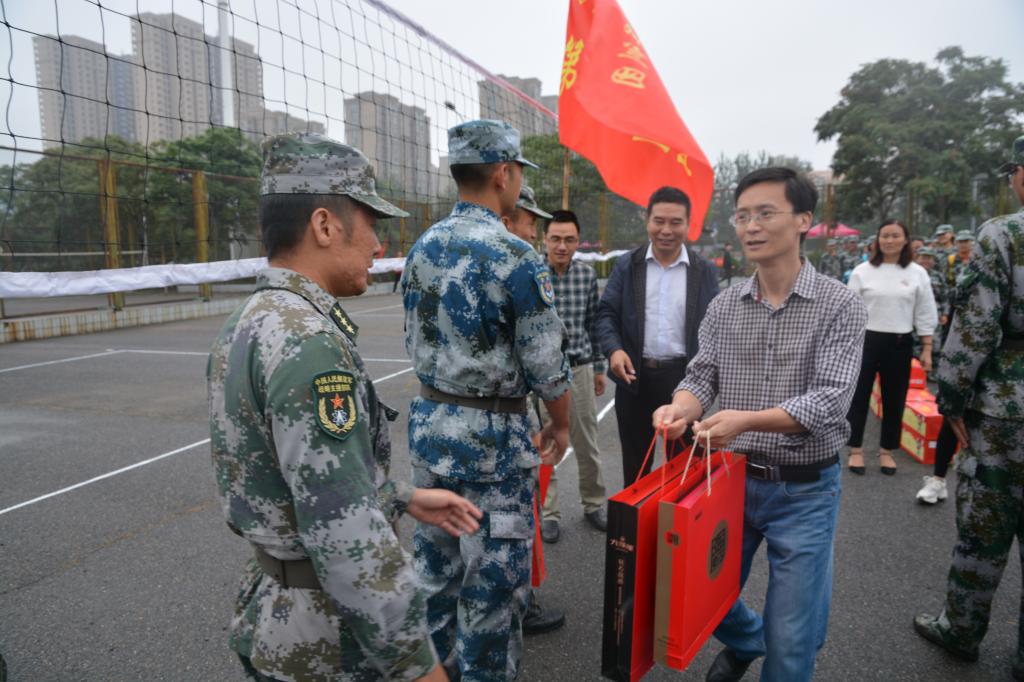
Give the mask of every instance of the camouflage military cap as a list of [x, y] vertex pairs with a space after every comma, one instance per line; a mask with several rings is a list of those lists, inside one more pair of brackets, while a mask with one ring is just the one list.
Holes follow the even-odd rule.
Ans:
[[955, 231], [952, 225], [948, 224], [942, 224], [937, 227], [935, 231], [934, 236], [938, 236], [947, 233], [954, 233]]
[[516, 206], [532, 213], [538, 217], [544, 219], [552, 219], [552, 215], [544, 211], [537, 205], [533, 189], [523, 182]]
[[538, 166], [522, 157], [519, 131], [504, 121], [482, 119], [470, 121], [451, 128], [448, 132], [449, 165], [468, 164], [483, 164], [513, 161], [538, 169]]
[[1024, 166], [1024, 136], [1020, 136], [1013, 141], [1010, 159], [999, 167], [996, 172], [999, 174], [1010, 174], [1018, 166]]
[[857, 243], [858, 241], [858, 237], [854, 235], [849, 235], [845, 237], [844, 236], [843, 241], [845, 243]]
[[973, 233], [968, 230], [962, 230], [957, 232], [955, 237], [955, 241], [974, 241], [975, 238]]
[[381, 198], [376, 192], [373, 168], [366, 156], [357, 149], [317, 133], [290, 133], [267, 138], [262, 145], [264, 164], [261, 175], [261, 195], [284, 194], [344, 195], [368, 207], [379, 217], [405, 217], [409, 214]]
[[836, 239], [828, 239], [826, 243], [826, 246], [836, 246], [838, 243]]
[[929, 247], [922, 247], [918, 249], [917, 254], [919, 256], [928, 256], [935, 257], [936, 255], [935, 250]]

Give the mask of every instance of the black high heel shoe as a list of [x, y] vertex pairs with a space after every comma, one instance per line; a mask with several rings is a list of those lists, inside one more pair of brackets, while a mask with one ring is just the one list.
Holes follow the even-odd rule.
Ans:
[[863, 464], [856, 466], [849, 463], [849, 457], [858, 456], [862, 457], [860, 458], [863, 463], [863, 449], [856, 453], [851, 450], [851, 452], [848, 457], [848, 470], [853, 474], [860, 475], [864, 475], [866, 470]]
[[[894, 475], [897, 471], [897, 467], [893, 466], [885, 466], [880, 464], [880, 469], [882, 474], [890, 476]], [[883, 454], [886, 455], [895, 462], [895, 460], [891, 452], [892, 451], [880, 451], [879, 456], [880, 459]]]

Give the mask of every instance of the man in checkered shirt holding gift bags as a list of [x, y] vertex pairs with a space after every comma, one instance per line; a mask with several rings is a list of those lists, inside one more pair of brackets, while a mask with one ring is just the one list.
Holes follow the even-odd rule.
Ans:
[[[764, 655], [761, 680], [787, 682], [812, 679], [816, 654], [825, 641], [832, 582], [833, 546], [840, 491], [838, 455], [851, 430], [846, 417], [858, 375], [867, 315], [863, 302], [838, 281], [821, 274], [800, 254], [801, 242], [812, 223], [817, 193], [812, 183], [789, 168], [765, 168], [743, 177], [735, 191], [736, 209], [732, 220], [748, 260], [758, 265], [756, 274], [713, 298], [699, 330], [699, 348], [671, 402], [653, 413], [654, 426], [668, 425], [669, 437], [676, 437], [692, 423], [698, 443], [709, 437], [713, 448], [725, 448], [748, 456], [741, 571], [741, 583], [747, 579], [753, 556], [762, 541], [766, 542], [770, 573], [765, 611], [760, 615], [738, 599], [714, 633], [726, 646], [713, 663], [706, 679], [715, 682], [740, 679], [753, 660]], [[717, 399], [719, 411], [703, 417]]]

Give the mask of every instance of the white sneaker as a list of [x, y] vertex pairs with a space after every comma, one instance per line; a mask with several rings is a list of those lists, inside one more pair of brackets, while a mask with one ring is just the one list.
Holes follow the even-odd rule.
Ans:
[[924, 476], [924, 486], [917, 492], [916, 499], [921, 502], [928, 504], [934, 504], [947, 498], [947, 487], [945, 479], [937, 476]]

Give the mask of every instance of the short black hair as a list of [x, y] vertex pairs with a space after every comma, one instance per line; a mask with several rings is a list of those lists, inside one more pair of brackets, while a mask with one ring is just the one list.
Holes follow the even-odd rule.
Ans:
[[480, 163], [478, 164], [456, 164], [450, 166], [450, 173], [459, 188], [463, 188], [471, 191], [480, 190], [491, 178], [498, 164], [496, 163]]
[[575, 225], [578, 235], [580, 234], [581, 230], [578, 218], [574, 212], [569, 210], [556, 210], [551, 215], [553, 216], [544, 224], [544, 233], [546, 236], [550, 224], [555, 222], [564, 223], [571, 223]]
[[814, 212], [818, 198], [818, 192], [814, 185], [805, 175], [787, 167], [767, 167], [750, 172], [740, 180], [734, 192], [734, 204], [738, 202], [739, 196], [753, 185], [769, 182], [783, 183], [784, 187], [786, 200], [793, 206], [794, 213]]
[[285, 254], [297, 247], [314, 211], [319, 208], [325, 208], [340, 218], [346, 230], [350, 230], [351, 218], [357, 202], [343, 195], [292, 194], [272, 194], [260, 196], [259, 217], [262, 240], [269, 259]]
[[886, 218], [878, 227], [874, 240], [874, 251], [869, 261], [872, 265], [877, 267], [882, 263], [884, 258], [879, 245], [879, 235], [882, 228], [891, 225], [897, 225], [902, 228], [906, 240], [899, 255], [898, 263], [901, 268], [907, 267], [913, 260], [913, 255], [911, 247], [911, 240], [908, 228], [902, 221], [892, 218]]
[[648, 217], [656, 203], [669, 203], [680, 204], [685, 207], [687, 218], [691, 216], [691, 201], [687, 194], [680, 189], [670, 186], [662, 186], [653, 193], [650, 197], [647, 208]]

